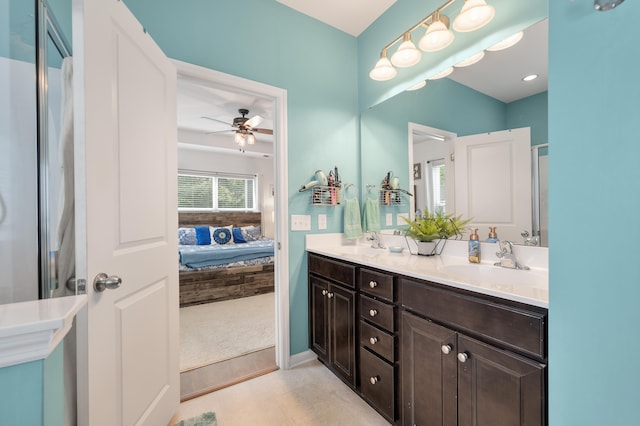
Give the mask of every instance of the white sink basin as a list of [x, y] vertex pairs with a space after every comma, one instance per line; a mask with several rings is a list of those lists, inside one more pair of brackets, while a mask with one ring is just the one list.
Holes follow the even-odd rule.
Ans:
[[536, 287], [542, 287], [546, 288], [548, 284], [548, 275], [546, 271], [540, 270], [521, 270], [504, 268], [488, 264], [470, 264], [456, 264], [442, 265], [437, 268], [440, 272], [444, 273], [452, 279], [473, 282], [492, 283], [497, 285], [512, 286], [524, 285]]

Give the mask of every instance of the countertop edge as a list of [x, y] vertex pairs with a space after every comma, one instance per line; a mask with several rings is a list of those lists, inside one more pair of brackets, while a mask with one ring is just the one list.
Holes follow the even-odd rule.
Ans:
[[7, 367], [46, 358], [57, 346], [70, 330], [76, 315], [87, 303], [87, 295], [80, 295], [0, 305], [0, 359], [0, 368]]

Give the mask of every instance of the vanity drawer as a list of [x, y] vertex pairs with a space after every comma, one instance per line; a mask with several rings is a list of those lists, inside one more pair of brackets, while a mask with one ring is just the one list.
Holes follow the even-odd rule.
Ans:
[[491, 341], [505, 347], [511, 348], [540, 360], [545, 360], [547, 356], [546, 338], [547, 334], [547, 309], [539, 308], [492, 298], [484, 298], [445, 288], [426, 282], [415, 281], [402, 278], [400, 282], [401, 290], [401, 302], [404, 308], [482, 339]]
[[390, 332], [394, 332], [394, 317], [393, 306], [385, 303], [381, 301], [372, 299], [364, 295], [360, 295], [360, 313], [361, 317], [373, 323]]
[[359, 287], [362, 292], [393, 302], [394, 300], [394, 289], [393, 276], [379, 272], [362, 268], [360, 271]]
[[366, 349], [360, 348], [360, 390], [364, 397], [369, 401], [390, 419], [395, 421], [395, 395], [396, 391], [395, 380], [396, 371], [394, 366], [387, 363]]
[[363, 321], [360, 321], [360, 346], [368, 348], [393, 364], [395, 361], [395, 336], [377, 328]]
[[356, 266], [318, 256], [319, 255], [309, 254], [308, 261], [308, 266], [309, 272], [326, 278], [350, 287], [355, 288], [356, 274]]

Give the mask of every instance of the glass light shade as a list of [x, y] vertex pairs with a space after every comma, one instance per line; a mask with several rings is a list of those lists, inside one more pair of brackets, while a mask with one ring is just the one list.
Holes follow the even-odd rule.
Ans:
[[393, 78], [397, 75], [397, 71], [386, 56], [382, 56], [377, 62], [375, 66], [371, 71], [369, 75], [371, 79], [378, 81], [384, 81], [389, 80]]
[[426, 80], [423, 80], [405, 90], [410, 91], [414, 91], [419, 89], [426, 86]]
[[511, 47], [519, 42], [523, 37], [523, 32], [521, 31], [501, 41], [486, 49], [486, 50], [491, 51], [497, 51], [505, 49]]
[[487, 5], [484, 0], [465, 0], [465, 3], [458, 16], [454, 19], [453, 26], [454, 29], [459, 32], [470, 32], [478, 29], [489, 23], [495, 15], [495, 9], [493, 6]]
[[255, 144], [256, 140], [255, 135], [253, 133], [249, 133], [247, 137], [247, 142], [250, 146], [251, 145]]
[[534, 80], [538, 78], [540, 76], [537, 74], [531, 74], [522, 78], [522, 80], [526, 82]]
[[454, 33], [441, 21], [437, 21], [428, 26], [424, 35], [419, 42], [419, 47], [422, 51], [429, 52], [434, 52], [445, 48], [451, 44], [455, 37]]
[[416, 64], [420, 61], [422, 54], [415, 46], [409, 37], [405, 35], [404, 40], [400, 45], [396, 51], [391, 58], [391, 63], [395, 66], [404, 68], [412, 66]]
[[446, 77], [452, 73], [453, 71], [453, 67], [449, 67], [449, 68], [439, 72], [428, 78], [429, 80], [433, 80], [442, 78]]
[[485, 51], [481, 51], [476, 54], [454, 65], [454, 67], [464, 67], [472, 65], [480, 61], [485, 55]]
[[245, 135], [239, 132], [236, 132], [234, 137], [235, 143], [241, 146], [244, 146], [245, 144]]

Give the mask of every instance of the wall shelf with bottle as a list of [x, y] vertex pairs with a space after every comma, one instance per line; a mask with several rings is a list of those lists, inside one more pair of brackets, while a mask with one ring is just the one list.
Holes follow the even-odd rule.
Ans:
[[312, 205], [321, 206], [334, 206], [340, 204], [340, 187], [336, 186], [323, 185], [319, 185], [311, 188], [312, 193], [311, 202]]

